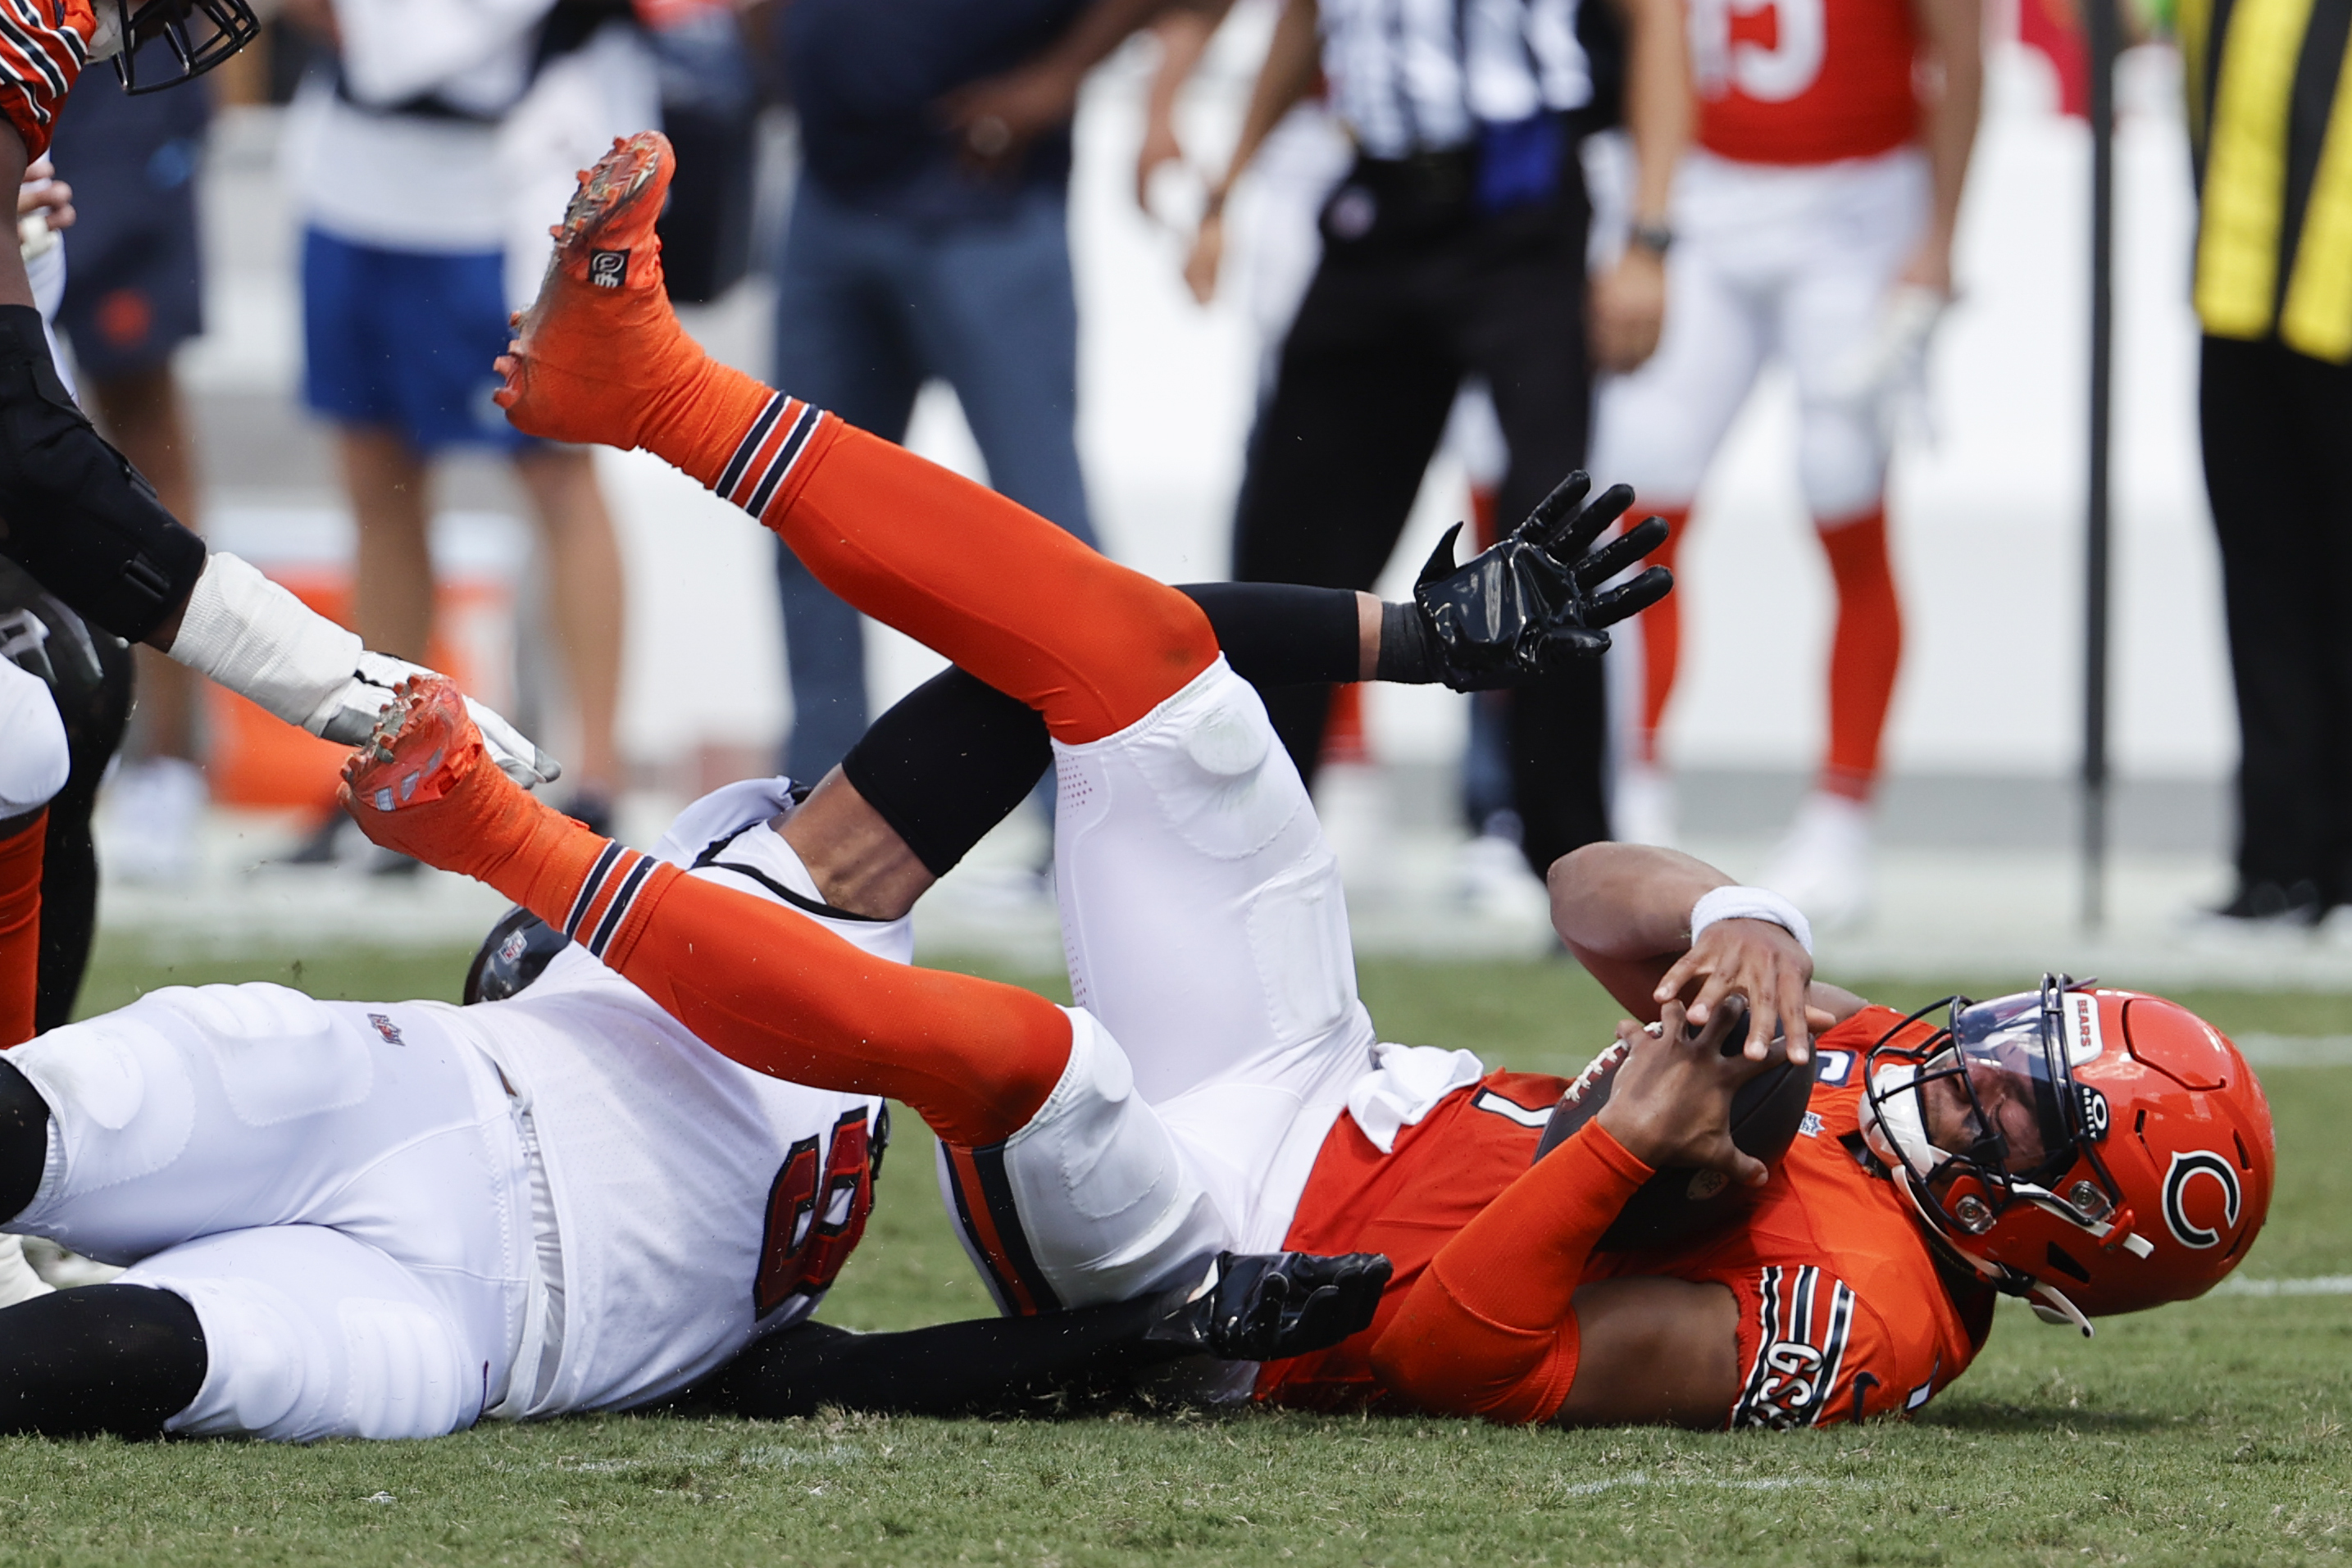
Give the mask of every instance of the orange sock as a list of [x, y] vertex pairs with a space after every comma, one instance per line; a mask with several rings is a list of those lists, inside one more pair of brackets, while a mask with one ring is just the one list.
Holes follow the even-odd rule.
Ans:
[[0, 839], [0, 1050], [25, 1042], [34, 1037], [38, 971], [40, 897], [47, 813], [42, 810], [8, 838]]
[[678, 869], [604, 838], [522, 791], [488, 762], [449, 682], [436, 677], [402, 688], [400, 727], [390, 744], [360, 751], [346, 768], [343, 801], [372, 840], [446, 870], [475, 877], [530, 910], [640, 988], [713, 1049], [755, 1071], [826, 1089], [887, 1095], [910, 1104], [948, 1143], [982, 1147], [1011, 1136], [1045, 1103], [1068, 1061], [1069, 1020], [1054, 1004], [1018, 988], [878, 960], [792, 911], [683, 874]]
[[1207, 668], [1218, 653], [1214, 634], [1200, 607], [1170, 587], [1117, 564], [1011, 500], [856, 428], [843, 426], [793, 497], [771, 505], [763, 518], [825, 585], [857, 608], [916, 638], [984, 682], [1041, 711], [1055, 738], [1073, 745], [1104, 737], [1136, 722]]
[[[1635, 737], [1636, 760], [1646, 764], [1655, 762], [1657, 732], [1674, 691], [1679, 663], [1679, 593], [1672, 593], [1640, 613], [1637, 621], [1643, 643], [1643, 686], [1641, 722]], [[1688, 524], [1689, 507], [1654, 509], [1671, 528], [1667, 540], [1648, 557], [1648, 563], [1673, 569]], [[1627, 516], [1642, 516], [1643, 508], [1638, 500]]]
[[819, 580], [849, 603], [924, 643], [990, 685], [1040, 709], [1055, 737], [1072, 744], [1099, 738], [1135, 722], [1210, 665], [1217, 647], [1205, 616], [1181, 593], [1115, 564], [1019, 506], [709, 359], [678, 324], [665, 295], [655, 225], [675, 164], [667, 141], [652, 131], [622, 141], [585, 176], [557, 232], [555, 260], [531, 308], [520, 319], [517, 351], [499, 362], [507, 382], [496, 397], [519, 429], [556, 439], [646, 448], [774, 528]]
[[1829, 747], [1819, 786], [1822, 790], [1859, 800], [1867, 800], [1879, 773], [1881, 740], [1901, 657], [1902, 630], [1900, 607], [1886, 547], [1885, 513], [1881, 507], [1852, 521], [1819, 529], [1837, 587], [1838, 609], [1829, 674]]

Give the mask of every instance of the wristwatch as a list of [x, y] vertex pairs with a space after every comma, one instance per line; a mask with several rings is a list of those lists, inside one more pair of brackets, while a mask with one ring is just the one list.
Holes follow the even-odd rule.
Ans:
[[1643, 222], [1638, 220], [1632, 225], [1629, 235], [1629, 244], [1649, 251], [1663, 259], [1675, 242], [1675, 232], [1671, 225], [1662, 220]]

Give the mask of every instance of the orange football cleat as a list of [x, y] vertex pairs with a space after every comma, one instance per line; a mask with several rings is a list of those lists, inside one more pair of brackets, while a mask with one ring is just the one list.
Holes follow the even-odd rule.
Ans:
[[518, 430], [550, 439], [631, 448], [640, 444], [654, 403], [688, 393], [707, 359], [679, 325], [667, 298], [656, 227], [676, 164], [670, 142], [656, 131], [615, 140], [612, 150], [585, 173], [553, 235], [555, 248], [535, 301], [517, 320], [519, 340], [497, 363], [507, 382], [495, 397]]
[[478, 876], [509, 857], [530, 834], [539, 815], [551, 813], [506, 777], [491, 760], [460, 693], [446, 677], [431, 674], [402, 681], [367, 743], [353, 753], [343, 769], [342, 803], [373, 841], [441, 869]]

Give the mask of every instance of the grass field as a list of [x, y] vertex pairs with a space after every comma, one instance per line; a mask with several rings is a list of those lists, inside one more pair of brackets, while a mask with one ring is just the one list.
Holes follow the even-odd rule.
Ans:
[[[35, 1562], [995, 1563], [1064, 1565], [1119, 1562], [1840, 1563], [2284, 1562], [2346, 1552], [2352, 1535], [2352, 1301], [2341, 1296], [2227, 1296], [2108, 1323], [2091, 1343], [2006, 1308], [1987, 1353], [1920, 1420], [1789, 1436], [1498, 1431], [1454, 1421], [1310, 1417], [1260, 1412], [1015, 1424], [849, 1418], [775, 1424], [612, 1416], [480, 1430], [430, 1443], [278, 1448], [257, 1445], [0, 1442], [0, 1491], [14, 1506], [0, 1560]], [[1517, 1068], [1571, 1069], [1605, 1039], [1614, 1009], [1570, 966], [1369, 964], [1362, 983], [1386, 1038], [1463, 1044]], [[2352, 1274], [2352, 1068], [2294, 1068], [2267, 1072], [2283, 1167], [2271, 1223], [2243, 1272], [2265, 1280]], [[856, 1327], [898, 1327], [986, 1310], [940, 1216], [911, 1116], [870, 1230], [824, 1314]], [[464, 956], [320, 954], [302, 964], [299, 983], [324, 996], [451, 995]], [[2183, 998], [2227, 1030], [2352, 1034], [2352, 998], [2214, 992]], [[289, 961], [165, 965], [110, 948], [91, 976], [90, 1004], [111, 1007], [158, 983], [295, 978]], [[1911, 1006], [1947, 988], [1908, 984], [1864, 990]]]

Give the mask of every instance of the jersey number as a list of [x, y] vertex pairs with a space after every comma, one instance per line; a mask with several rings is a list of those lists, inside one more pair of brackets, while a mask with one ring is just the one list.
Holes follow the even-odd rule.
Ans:
[[873, 1202], [871, 1141], [866, 1109], [845, 1113], [833, 1130], [828, 1152], [816, 1136], [793, 1143], [769, 1194], [760, 1266], [754, 1283], [755, 1319], [762, 1319], [794, 1298], [820, 1293], [832, 1284], [861, 1237]]
[[1783, 103], [1801, 96], [1819, 78], [1826, 49], [1825, 0], [1694, 0], [1689, 19], [1694, 68], [1702, 95], [1721, 99], [1733, 90], [1759, 102]]

